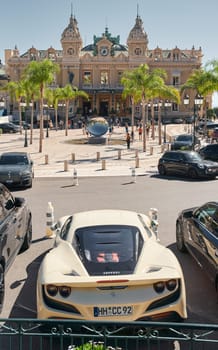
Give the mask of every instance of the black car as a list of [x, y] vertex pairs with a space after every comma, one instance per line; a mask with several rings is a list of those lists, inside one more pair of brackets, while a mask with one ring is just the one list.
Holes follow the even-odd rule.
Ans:
[[32, 216], [25, 199], [18, 197], [14, 197], [6, 187], [2, 184], [0, 184], [0, 232], [1, 236], [0, 245], [0, 312], [3, 306], [4, 296], [4, 276], [7, 271], [14, 261], [17, 254], [28, 249], [31, 243], [32, 237]]
[[[193, 136], [192, 134], [181, 134], [177, 136], [176, 136], [174, 140], [171, 144], [171, 150], [180, 150], [178, 149], [187, 150], [192, 150], [194, 146], [195, 149], [196, 147], [196, 146], [200, 144], [200, 142], [198, 138]], [[194, 141], [195, 139], [195, 143]]]
[[218, 144], [209, 144], [203, 147], [198, 151], [199, 153], [204, 159], [218, 162]]
[[2, 132], [3, 133], [16, 133], [20, 131], [20, 130], [19, 126], [14, 124], [10, 122], [3, 122], [5, 123], [0, 123], [0, 129]]
[[197, 152], [193, 151], [183, 151], [179, 150], [177, 151], [166, 151], [159, 160], [158, 165], [158, 170], [160, 175], [164, 175], [169, 174], [176, 175], [187, 176], [193, 179], [198, 178], [207, 178], [214, 179], [218, 174], [218, 163], [210, 161], [204, 160]]
[[188, 251], [196, 260], [200, 266], [209, 276], [218, 291], [218, 202], [207, 202], [201, 206], [184, 210], [178, 216], [176, 224], [176, 239], [177, 247], [180, 252], [184, 252]]
[[29, 157], [28, 153], [24, 152], [5, 152], [0, 155], [0, 182], [4, 184], [8, 187], [12, 186], [25, 187], [32, 187], [32, 180], [34, 176], [33, 166], [33, 162]]

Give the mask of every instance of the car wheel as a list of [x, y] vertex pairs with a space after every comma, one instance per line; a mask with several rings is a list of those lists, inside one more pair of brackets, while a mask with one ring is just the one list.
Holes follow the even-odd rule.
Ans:
[[176, 227], [176, 241], [177, 249], [181, 252], [187, 252], [187, 249], [184, 243], [184, 237], [181, 223], [177, 222]]
[[0, 265], [0, 313], [2, 310], [4, 301], [5, 291], [5, 283], [4, 274], [4, 270], [2, 265]]
[[32, 221], [30, 217], [28, 224], [28, 227], [27, 228], [25, 237], [23, 243], [21, 247], [20, 252], [24, 252], [24, 251], [28, 250], [31, 244], [32, 238]]
[[188, 176], [192, 179], [196, 179], [198, 177], [197, 172], [194, 168], [190, 168], [188, 172]]
[[166, 175], [166, 170], [164, 166], [163, 165], [159, 165], [158, 170], [160, 175], [162, 176]]

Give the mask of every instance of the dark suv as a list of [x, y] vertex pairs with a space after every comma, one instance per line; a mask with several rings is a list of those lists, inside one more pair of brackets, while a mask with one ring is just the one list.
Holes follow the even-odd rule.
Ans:
[[187, 176], [191, 178], [209, 178], [214, 179], [218, 174], [218, 163], [206, 160], [201, 157], [199, 153], [192, 151], [166, 151], [163, 155], [159, 160], [158, 167], [159, 174], [162, 175], [171, 174], [176, 175]]
[[199, 150], [199, 153], [204, 159], [218, 162], [218, 144], [209, 144], [203, 147]]
[[[185, 150], [192, 150], [194, 146], [194, 148], [198, 147], [200, 143], [199, 139], [195, 136], [195, 139], [194, 136], [191, 134], [181, 134], [177, 136], [176, 136], [174, 140], [175, 141], [171, 143], [171, 150], [180, 150], [178, 149]], [[193, 143], [194, 139], [195, 141], [193, 145]]]
[[2, 133], [16, 133], [20, 131], [20, 130], [19, 126], [16, 125], [10, 122], [3, 122], [5, 123], [0, 123], [0, 128], [2, 131]]

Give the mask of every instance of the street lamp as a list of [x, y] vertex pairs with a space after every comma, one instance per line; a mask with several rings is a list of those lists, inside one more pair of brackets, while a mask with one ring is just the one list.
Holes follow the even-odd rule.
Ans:
[[[26, 124], [24, 129], [25, 131], [24, 146], [24, 147], [28, 147], [28, 143], [27, 132], [27, 126]], [[26, 122], [26, 115], [25, 110], [26, 104], [25, 102], [21, 102], [20, 105], [24, 114], [25, 120]]]
[[170, 101], [166, 100], [164, 104], [165, 110], [165, 115], [164, 130], [164, 143], [166, 143], [166, 128], [167, 124], [166, 120], [167, 114], [167, 108], [171, 107], [172, 105], [172, 103]]
[[[194, 111], [193, 128], [193, 139], [192, 148], [194, 151], [195, 147], [196, 129], [196, 119], [199, 108], [203, 103], [203, 97], [198, 93], [197, 93], [194, 99]], [[190, 100], [188, 95], [185, 95], [183, 101], [185, 105], [188, 105]]]
[[[203, 97], [198, 93], [197, 93], [194, 100], [194, 112], [193, 129], [193, 151], [195, 148], [195, 143], [196, 127], [196, 117], [198, 117], [198, 113], [199, 107], [200, 106], [203, 104]], [[196, 114], [197, 111], [197, 116]]]

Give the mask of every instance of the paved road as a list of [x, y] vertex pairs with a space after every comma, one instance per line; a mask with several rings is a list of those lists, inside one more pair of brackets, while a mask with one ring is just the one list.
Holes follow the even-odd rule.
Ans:
[[131, 177], [93, 177], [81, 178], [78, 186], [72, 186], [71, 178], [38, 178], [34, 180], [33, 188], [25, 191], [14, 192], [15, 194], [24, 196], [28, 199], [33, 215], [33, 243], [30, 250], [18, 256], [6, 278], [6, 303], [1, 317], [36, 317], [35, 287], [38, 268], [44, 254], [53, 244], [53, 240], [45, 238], [46, 227], [45, 223], [46, 219], [45, 215], [48, 201], [53, 203], [55, 210], [55, 218], [81, 210], [105, 208], [118, 208], [134, 210], [147, 213], [150, 207], [156, 207], [159, 211], [159, 235], [162, 243], [174, 251], [181, 263], [183, 268], [187, 287], [188, 321], [206, 323], [217, 323], [217, 300], [215, 291], [212, 285], [189, 255], [178, 253], [175, 247], [175, 221], [179, 211], [185, 208], [199, 205], [208, 200], [214, 199], [217, 187], [217, 180], [211, 181], [196, 181], [182, 180], [175, 178], [160, 178], [154, 170], [150, 174], [137, 177], [136, 183], [132, 183]]

